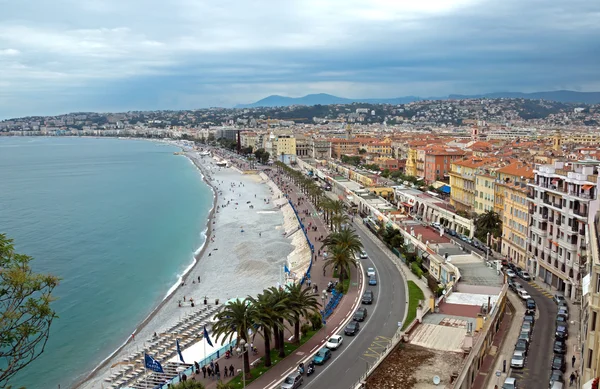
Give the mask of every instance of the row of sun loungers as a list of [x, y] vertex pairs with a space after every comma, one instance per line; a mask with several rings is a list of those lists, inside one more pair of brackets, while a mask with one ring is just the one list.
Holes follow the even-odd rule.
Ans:
[[176, 353], [176, 342], [179, 338], [181, 348], [185, 349], [195, 343], [203, 337], [204, 326], [211, 326], [214, 314], [219, 310], [221, 306], [200, 306], [198, 310], [184, 318], [164, 332], [148, 340], [143, 350], [131, 354], [123, 359], [124, 367], [118, 372], [105, 379], [105, 382], [110, 383], [110, 389], [116, 389], [124, 387], [144, 388], [147, 380], [148, 388], [152, 388], [173, 378], [190, 365], [166, 363], [162, 365], [166, 374], [147, 372], [144, 368], [144, 354], [148, 354], [161, 362], [172, 358]]

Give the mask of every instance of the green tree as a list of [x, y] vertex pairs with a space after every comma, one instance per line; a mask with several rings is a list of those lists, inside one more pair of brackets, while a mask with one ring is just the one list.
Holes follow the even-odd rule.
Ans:
[[493, 236], [500, 236], [502, 228], [502, 224], [501, 219], [499, 214], [491, 210], [477, 216], [475, 220], [475, 228], [476, 226], [475, 234], [478, 239], [483, 242], [487, 242], [487, 233]]
[[329, 250], [335, 247], [339, 247], [347, 251], [354, 256], [359, 255], [362, 251], [363, 247], [362, 243], [360, 239], [354, 230], [348, 228], [344, 228], [339, 231], [329, 234], [323, 241], [323, 245]]
[[0, 387], [5, 387], [14, 375], [39, 357], [43, 352], [48, 339], [51, 325], [57, 315], [50, 305], [53, 300], [52, 292], [59, 282], [57, 277], [45, 274], [37, 274], [32, 271], [29, 263], [34, 259], [26, 255], [15, 253], [12, 239], [8, 239], [5, 234], [0, 234], [0, 355], [2, 361], [0, 369]]
[[278, 312], [277, 320], [279, 320], [279, 326], [274, 327], [275, 340], [276, 346], [279, 350], [278, 356], [282, 358], [285, 357], [285, 343], [284, 334], [285, 330], [284, 321], [292, 322], [293, 317], [291, 308], [288, 306], [289, 298], [288, 293], [282, 288], [272, 287], [268, 289], [272, 296], [272, 304], [283, 307]]
[[[237, 334], [237, 341], [236, 345], [239, 346], [242, 339], [249, 346], [248, 337], [248, 330], [253, 328], [253, 307], [248, 299], [241, 300], [237, 299], [229, 302], [223, 308], [215, 317], [216, 321], [212, 328], [215, 339], [223, 336], [223, 340], [227, 342], [232, 342], [234, 334]], [[250, 370], [249, 357], [247, 352], [243, 354], [244, 370], [248, 376]]]
[[230, 383], [224, 383], [224, 382], [220, 380], [217, 382], [216, 389], [235, 389], [235, 387]]
[[349, 217], [347, 215], [343, 214], [339, 213], [341, 214], [334, 214], [331, 220], [335, 231], [339, 231], [341, 229], [342, 225], [348, 222], [349, 221]]
[[253, 297], [248, 297], [248, 300], [252, 307], [251, 315], [253, 323], [258, 326], [259, 326], [262, 331], [261, 335], [264, 341], [265, 355], [265, 366], [269, 368], [272, 364], [270, 352], [271, 350], [271, 339], [274, 329], [282, 329], [279, 319], [280, 319], [280, 312], [285, 311], [287, 308], [284, 302], [280, 301], [276, 301], [270, 290], [265, 290], [255, 298]]
[[300, 283], [285, 286], [289, 297], [288, 305], [291, 309], [293, 317], [294, 331], [294, 339], [296, 343], [300, 343], [300, 324], [302, 317], [307, 318], [312, 314], [318, 312], [319, 302], [308, 286], [304, 288]]
[[340, 284], [343, 285], [343, 283], [346, 273], [350, 274], [350, 268], [352, 265], [355, 269], [357, 266], [355, 256], [352, 251], [347, 248], [340, 245], [336, 245], [328, 248], [328, 256], [325, 261], [324, 268], [328, 268], [332, 266], [338, 269], [338, 275]]

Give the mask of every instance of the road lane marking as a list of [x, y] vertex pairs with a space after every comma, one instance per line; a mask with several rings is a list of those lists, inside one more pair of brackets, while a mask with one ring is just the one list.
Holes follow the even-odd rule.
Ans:
[[312, 348], [310, 352], [314, 352], [316, 349], [320, 347], [320, 345], [315, 346], [313, 349]]

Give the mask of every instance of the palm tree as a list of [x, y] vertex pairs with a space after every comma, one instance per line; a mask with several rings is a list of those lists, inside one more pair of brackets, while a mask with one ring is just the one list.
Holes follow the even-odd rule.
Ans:
[[326, 224], [328, 224], [333, 210], [334, 205], [332, 204], [336, 203], [328, 197], [324, 197], [319, 205], [324, 212], [325, 220]]
[[[491, 210], [479, 215], [475, 220], [476, 231], [478, 236], [481, 241], [486, 241], [487, 237], [487, 232], [494, 236], [499, 236], [501, 232], [501, 219], [498, 213]], [[488, 244], [488, 242], [485, 243]]]
[[332, 218], [331, 219], [334, 229], [334, 231], [340, 231], [342, 225], [349, 222], [349, 218], [347, 215], [343, 214], [334, 214]]
[[[253, 328], [252, 318], [254, 309], [251, 305], [248, 299], [241, 300], [237, 299], [227, 303], [224, 307], [215, 317], [216, 321], [212, 328], [215, 339], [223, 336], [223, 341], [231, 342], [234, 336], [238, 336], [236, 346], [240, 345], [241, 339], [248, 345], [248, 335], [249, 329]], [[244, 372], [249, 375], [250, 367], [248, 353], [243, 353]]]
[[306, 318], [313, 313], [318, 312], [319, 302], [309, 287], [303, 288], [300, 283], [285, 286], [289, 297], [288, 306], [291, 308], [293, 317], [294, 331], [294, 339], [296, 343], [300, 343], [300, 322], [302, 317]]
[[279, 325], [273, 328], [275, 337], [275, 344], [279, 351], [279, 357], [285, 357], [285, 347], [284, 336], [285, 328], [284, 321], [292, 322], [293, 317], [289, 304], [288, 306], [289, 297], [286, 291], [282, 288], [271, 287], [268, 290], [271, 295], [272, 300], [271, 301], [274, 306], [278, 307], [277, 314], [277, 320], [279, 321]]
[[265, 353], [265, 366], [269, 368], [272, 364], [271, 357], [271, 338], [275, 329], [281, 329], [281, 325], [279, 319], [280, 313], [288, 308], [280, 301], [275, 301], [272, 291], [267, 289], [265, 290], [255, 298], [253, 297], [248, 297], [248, 301], [253, 305], [252, 316], [253, 321], [262, 331], [261, 335], [264, 341]]
[[355, 256], [348, 248], [341, 245], [334, 245], [336, 246], [329, 247], [328, 250], [329, 255], [325, 262], [324, 267], [325, 268], [332, 266], [337, 267], [339, 280], [342, 286], [346, 272], [350, 273], [350, 266], [357, 267]]
[[347, 250], [352, 254], [359, 255], [363, 248], [363, 245], [355, 231], [351, 229], [347, 228], [343, 228], [338, 231], [330, 234], [323, 240], [323, 244], [326, 248], [330, 249], [337, 246], [341, 247]]

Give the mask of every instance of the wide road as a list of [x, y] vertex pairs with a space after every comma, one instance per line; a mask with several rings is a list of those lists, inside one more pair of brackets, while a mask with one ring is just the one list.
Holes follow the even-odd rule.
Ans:
[[367, 285], [365, 290], [373, 290], [375, 298], [373, 305], [361, 305], [367, 308], [368, 314], [367, 321], [360, 323], [360, 332], [355, 337], [343, 336], [343, 328], [340, 334], [344, 337], [343, 345], [338, 349], [332, 352], [332, 358], [322, 366], [316, 366], [315, 373], [309, 377], [305, 377], [303, 388], [350, 388], [356, 383], [366, 371], [368, 364], [372, 364], [390, 343], [391, 339], [398, 329], [398, 322], [403, 320], [406, 308], [405, 281], [400, 272], [383, 251], [373, 241], [378, 238], [355, 227], [357, 233], [360, 237], [369, 258], [361, 260], [365, 271], [369, 267], [375, 267], [378, 281], [378, 286], [371, 286]]
[[516, 378], [520, 387], [527, 388], [538, 388], [547, 387], [550, 378], [553, 349], [555, 326], [555, 322], [557, 311], [557, 307], [550, 297], [541, 290], [535, 287], [535, 285], [516, 278], [516, 279], [532, 297], [535, 301], [537, 306], [536, 319], [533, 330], [532, 338], [526, 361], [526, 365], [523, 370], [512, 369], [511, 376]]

